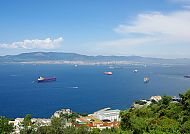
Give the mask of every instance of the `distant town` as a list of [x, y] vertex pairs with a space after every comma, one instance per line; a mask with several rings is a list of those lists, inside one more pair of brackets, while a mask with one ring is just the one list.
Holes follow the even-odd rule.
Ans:
[[120, 61], [101, 61], [103, 62], [99, 61], [100, 62], [96, 61], [98, 62], [90, 61], [66, 61], [62, 60], [64, 61], [36, 61], [20, 62], [4, 62], [6, 63], [10, 63], [15, 64], [13, 63], [20, 64], [31, 64], [35, 65], [42, 64], [66, 64], [81, 65], [121, 65], [136, 64], [141, 64], [136, 62]]

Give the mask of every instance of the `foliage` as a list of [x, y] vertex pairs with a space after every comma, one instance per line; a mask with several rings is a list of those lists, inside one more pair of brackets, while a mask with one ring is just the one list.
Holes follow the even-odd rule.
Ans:
[[65, 122], [65, 123], [70, 122], [74, 123], [76, 118], [77, 118], [80, 116], [76, 113], [70, 113], [72, 114], [65, 113], [67, 114], [61, 114], [60, 116], [61, 120]]
[[13, 125], [11, 124], [9, 124], [9, 120], [7, 118], [0, 116], [0, 133], [3, 134], [8, 134], [12, 132], [13, 130]]
[[147, 102], [141, 100], [137, 100], [136, 102], [135, 100], [135, 104], [143, 105], [147, 103]]
[[120, 126], [121, 129], [125, 131], [132, 131], [133, 133], [140, 134], [182, 134], [186, 133], [186, 134], [190, 133], [190, 91], [189, 89], [186, 93], [178, 95], [183, 99], [178, 103], [174, 102], [172, 102], [172, 98], [169, 96], [163, 96], [161, 100], [158, 102], [153, 103], [149, 106], [136, 109], [131, 109], [125, 110], [120, 112], [121, 121]]
[[21, 128], [20, 134], [35, 134], [35, 132], [34, 128], [29, 126], [30, 127], [24, 127], [22, 130]]
[[[88, 127], [83, 126], [79, 127], [70, 126], [68, 127], [61, 127], [61, 129], [57, 130], [58, 131], [53, 130], [52, 126], [42, 126], [44, 127], [39, 127], [36, 132], [36, 134], [124, 134], [124, 133], [126, 134], [126, 133], [127, 132], [122, 131], [119, 129], [114, 128], [112, 129], [106, 129], [101, 131], [97, 128], [91, 129]], [[127, 134], [131, 134], [132, 133], [128, 133]]]
[[30, 114], [28, 114], [24, 117], [23, 124], [25, 127], [30, 126], [31, 126], [32, 122], [31, 124], [31, 118], [32, 118]]

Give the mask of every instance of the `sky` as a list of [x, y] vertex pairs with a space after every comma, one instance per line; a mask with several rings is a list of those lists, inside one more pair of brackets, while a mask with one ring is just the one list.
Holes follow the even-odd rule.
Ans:
[[89, 55], [126, 55], [124, 56], [135, 55], [149, 57], [172, 58], [190, 58], [190, 0], [0, 0], [0, 55], [11, 55], [26, 52], [44, 51], [45, 52], [68, 52]]

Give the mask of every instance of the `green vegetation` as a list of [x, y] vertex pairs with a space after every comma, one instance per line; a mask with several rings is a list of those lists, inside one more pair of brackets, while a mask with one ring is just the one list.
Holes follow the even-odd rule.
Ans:
[[80, 117], [79, 116], [79, 114], [72, 112], [74, 113], [69, 114], [65, 113], [67, 114], [60, 114], [60, 117], [62, 121], [66, 124], [68, 122], [74, 123], [76, 118]]
[[131, 109], [125, 110], [120, 113], [121, 121], [120, 127], [123, 131], [127, 131], [131, 132], [135, 134], [189, 134], [190, 132], [190, 91], [189, 89], [186, 93], [178, 95], [183, 99], [178, 103], [174, 102], [172, 102], [172, 98], [169, 96], [163, 96], [161, 101], [157, 102], [158, 103], [155, 102], [150, 105], [149, 106], [136, 109]]
[[7, 118], [0, 116], [0, 134], [8, 134], [12, 132], [13, 130], [13, 125], [8, 123], [9, 121]]
[[96, 128], [90, 129], [90, 128], [85, 126], [77, 127], [72, 126], [66, 127], [59, 127], [59, 129], [55, 129], [58, 127], [56, 126], [57, 127], [53, 126], [56, 124], [50, 126], [46, 127], [48, 126], [39, 127], [36, 132], [36, 134], [124, 134], [124, 132], [123, 132], [119, 129], [115, 128], [111, 129], [107, 129], [100, 131], [100, 129]]
[[24, 119], [22, 123], [23, 127], [20, 132], [20, 134], [34, 134], [35, 133], [34, 126], [33, 126], [31, 121], [32, 117], [30, 114], [27, 114], [24, 118]]
[[24, 119], [23, 121], [23, 125], [26, 127], [31, 126], [32, 122], [31, 121], [32, 118], [30, 114], [27, 114]]

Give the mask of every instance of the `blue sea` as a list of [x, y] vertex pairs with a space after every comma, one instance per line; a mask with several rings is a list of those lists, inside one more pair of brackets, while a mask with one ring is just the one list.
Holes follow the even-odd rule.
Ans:
[[[178, 94], [183, 92], [190, 88], [190, 79], [182, 77], [186, 75], [190, 74], [190, 66], [163, 66], [159, 65], [155, 66], [131, 65], [121, 66], [113, 66], [114, 68], [107, 66], [94, 66], [79, 65], [76, 67], [73, 65], [16, 65], [0, 64], [0, 115], [12, 118], [19, 117], [23, 117], [27, 114], [32, 114], [33, 117], [41, 117], [48, 118], [57, 110], [64, 108], [69, 108], [76, 112], [83, 113], [91, 113], [105, 107], [110, 107], [114, 109], [124, 109], [129, 108], [134, 101], [140, 99], [148, 99], [154, 95], [167, 95], [178, 96]], [[54, 76], [58, 79], [54, 82], [40, 83], [35, 82], [39, 76], [49, 77]], [[114, 75], [104, 75], [103, 71], [112, 71]], [[145, 84], [143, 80], [147, 75], [150, 79], [149, 83]], [[133, 73], [133, 69], [138, 69], [139, 73]]]

